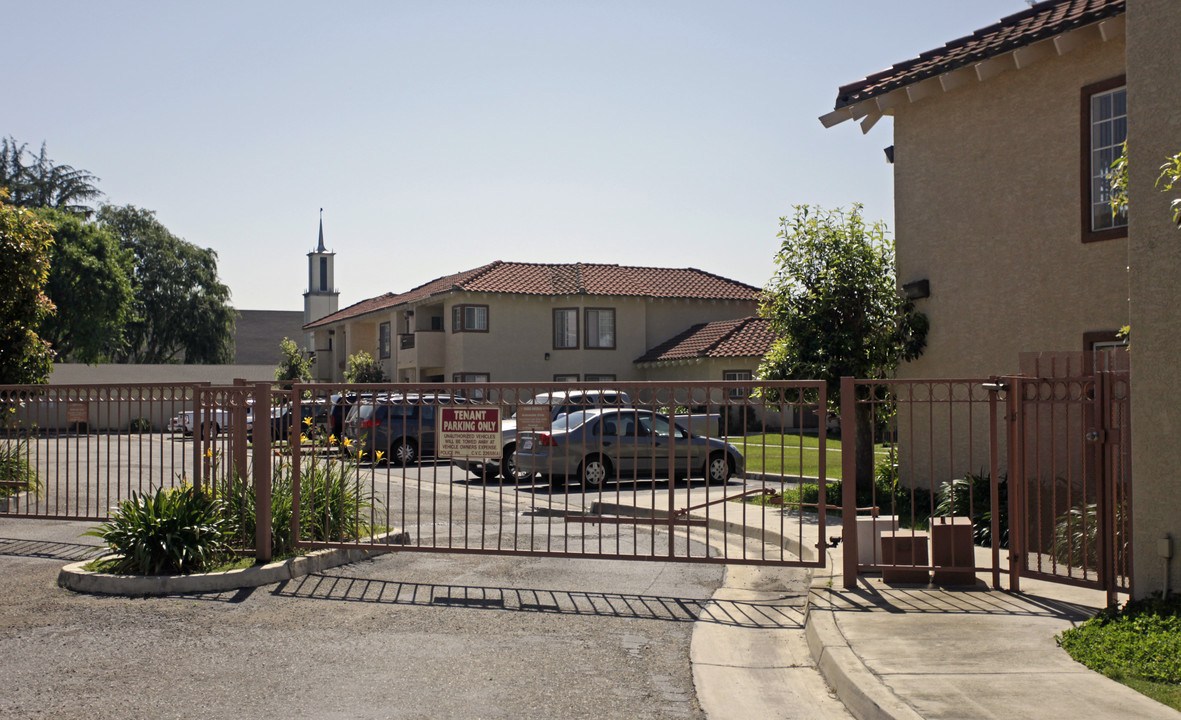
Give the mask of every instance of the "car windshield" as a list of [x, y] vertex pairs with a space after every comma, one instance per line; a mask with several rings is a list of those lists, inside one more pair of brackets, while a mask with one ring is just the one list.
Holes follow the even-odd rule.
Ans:
[[565, 414], [554, 420], [552, 426], [552, 431], [563, 431], [575, 429], [583, 424], [589, 419], [598, 415], [598, 412], [588, 411], [576, 411], [576, 412]]
[[[515, 419], [520, 405], [548, 405], [555, 408], [555, 414], [560, 415], [576, 408], [589, 407], [612, 406], [620, 404], [621, 397], [615, 392], [602, 393], [598, 392], [579, 393], [550, 395], [546, 394], [521, 402], [509, 417]], [[622, 401], [627, 404], [626, 397]]]

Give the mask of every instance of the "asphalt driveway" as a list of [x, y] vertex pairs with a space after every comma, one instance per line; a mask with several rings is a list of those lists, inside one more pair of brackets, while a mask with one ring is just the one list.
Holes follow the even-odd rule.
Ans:
[[179, 718], [305, 717], [324, 718], [700, 718], [688, 657], [693, 623], [722, 579], [722, 567], [633, 562], [398, 553], [283, 583], [230, 593], [140, 599], [78, 595], [55, 587], [58, 568], [78, 558], [93, 539], [76, 537], [86, 524], [0, 519], [0, 674], [5, 678], [0, 707], [2, 717]]

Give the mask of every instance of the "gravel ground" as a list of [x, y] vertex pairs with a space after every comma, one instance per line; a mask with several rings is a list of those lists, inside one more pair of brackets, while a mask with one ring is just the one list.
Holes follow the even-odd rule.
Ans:
[[91, 538], [77, 539], [83, 524], [0, 519], [0, 672], [0, 717], [179, 718], [305, 717], [328, 718], [700, 718], [688, 657], [693, 621], [722, 578], [721, 566], [405, 553], [389, 555], [277, 585], [229, 593], [140, 599], [76, 595], [54, 585], [59, 567], [78, 558]]

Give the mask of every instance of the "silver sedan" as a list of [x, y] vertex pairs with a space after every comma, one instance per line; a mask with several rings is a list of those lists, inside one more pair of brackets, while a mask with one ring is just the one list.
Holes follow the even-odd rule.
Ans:
[[576, 477], [584, 489], [596, 489], [611, 478], [651, 478], [655, 476], [703, 476], [712, 484], [725, 483], [732, 475], [743, 475], [745, 459], [736, 447], [720, 439], [693, 435], [660, 414], [638, 409], [588, 409], [567, 414], [556, 420], [549, 433], [519, 433], [516, 459], [518, 471], [527, 474], [539, 473], [555, 481]]

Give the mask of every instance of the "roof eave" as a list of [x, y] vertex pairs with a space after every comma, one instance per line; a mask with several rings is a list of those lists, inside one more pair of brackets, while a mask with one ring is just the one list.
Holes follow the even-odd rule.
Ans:
[[[1125, 29], [1125, 11], [1121, 5], [1108, 16], [1098, 19], [1091, 18], [1075, 26], [1024, 38], [1020, 41], [1003, 45], [990, 52], [969, 56], [890, 83], [863, 95], [844, 92], [859, 82], [841, 87], [834, 109], [818, 118], [826, 129], [849, 120], [859, 120], [864, 135], [884, 116], [894, 114], [894, 108], [976, 83], [986, 81], [1009, 70], [1020, 70], [1043, 60], [1063, 55], [1092, 42], [1107, 42], [1123, 36]], [[912, 67], [921, 59], [915, 59], [895, 66], [889, 70], [869, 76], [866, 80], [883, 77], [898, 69]]]

